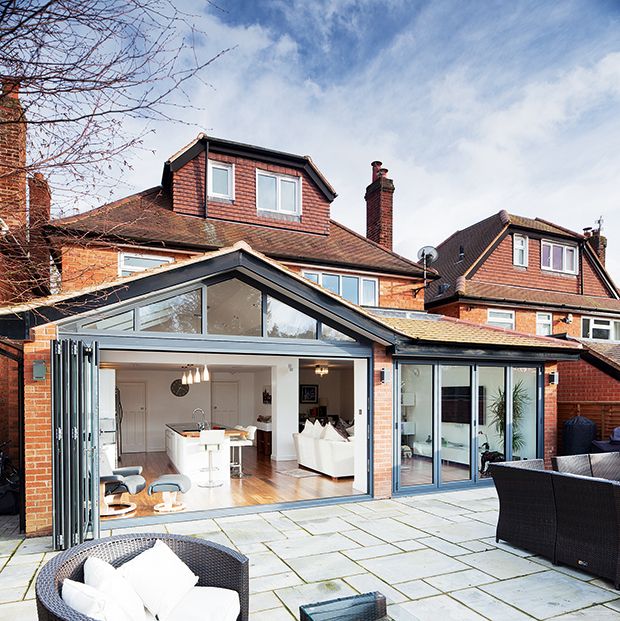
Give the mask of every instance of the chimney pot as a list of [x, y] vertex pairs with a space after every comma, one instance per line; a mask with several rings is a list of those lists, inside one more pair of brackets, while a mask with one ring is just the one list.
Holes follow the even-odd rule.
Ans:
[[376, 160], [371, 163], [372, 171], [372, 181], [374, 182], [378, 177], [382, 166], [382, 162]]

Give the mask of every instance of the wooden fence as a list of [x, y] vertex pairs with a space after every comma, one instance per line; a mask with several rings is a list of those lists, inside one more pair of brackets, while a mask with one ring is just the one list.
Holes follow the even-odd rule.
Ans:
[[558, 403], [558, 453], [562, 455], [563, 433], [563, 425], [566, 420], [578, 415], [583, 416], [591, 420], [596, 424], [597, 434], [596, 440], [607, 439], [615, 427], [620, 427], [620, 402], [593, 402], [583, 401], [581, 402], [566, 402]]

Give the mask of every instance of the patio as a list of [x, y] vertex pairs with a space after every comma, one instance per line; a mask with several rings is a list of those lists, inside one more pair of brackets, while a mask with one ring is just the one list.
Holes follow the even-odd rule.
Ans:
[[[236, 548], [250, 557], [250, 608], [252, 621], [292, 621], [300, 604], [378, 589], [388, 597], [390, 615], [396, 620], [449, 621], [556, 619], [564, 621], [620, 619], [620, 595], [610, 583], [565, 567], [553, 568], [548, 561], [502, 544], [496, 545], [494, 537], [498, 501], [492, 487], [428, 495], [249, 515], [166, 525], [168, 532], [196, 535]], [[53, 555], [49, 538], [30, 539], [6, 538], [0, 539], [0, 621], [16, 620], [35, 621], [34, 578], [39, 567]]]

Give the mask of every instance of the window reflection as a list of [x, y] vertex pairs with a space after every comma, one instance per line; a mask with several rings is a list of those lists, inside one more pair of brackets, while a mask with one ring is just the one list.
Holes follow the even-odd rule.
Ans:
[[99, 330], [122, 331], [132, 331], [134, 328], [134, 311], [132, 310], [84, 324], [83, 323], [83, 328], [89, 330]]
[[201, 291], [197, 290], [185, 293], [150, 304], [140, 308], [140, 330], [173, 333], [198, 334], [202, 332], [202, 323], [201, 319], [202, 311], [202, 300]]
[[231, 279], [207, 287], [207, 333], [212, 334], [254, 336], [262, 336], [262, 296], [261, 291], [237, 279]]
[[317, 324], [316, 320], [272, 297], [268, 296], [267, 301], [267, 336], [281, 338], [316, 339]]

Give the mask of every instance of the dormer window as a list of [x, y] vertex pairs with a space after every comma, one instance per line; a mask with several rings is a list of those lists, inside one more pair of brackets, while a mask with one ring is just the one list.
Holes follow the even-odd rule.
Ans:
[[264, 171], [257, 170], [256, 176], [257, 210], [261, 212], [272, 212], [296, 216], [301, 215], [301, 186], [299, 178], [285, 175], [276, 174]]
[[234, 165], [217, 161], [209, 160], [208, 167], [208, 197], [229, 200], [234, 200]]
[[513, 239], [513, 265], [521, 267], [528, 267], [528, 240], [527, 236], [514, 234]]
[[546, 240], [541, 240], [541, 268], [544, 270], [570, 274], [577, 274], [578, 251], [576, 246], [557, 243]]

